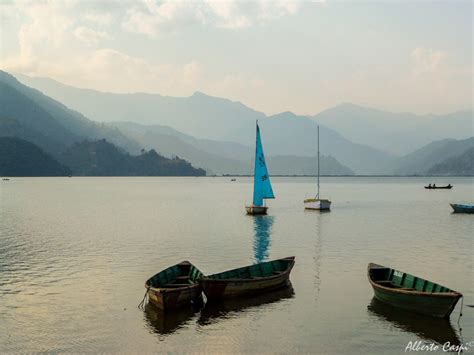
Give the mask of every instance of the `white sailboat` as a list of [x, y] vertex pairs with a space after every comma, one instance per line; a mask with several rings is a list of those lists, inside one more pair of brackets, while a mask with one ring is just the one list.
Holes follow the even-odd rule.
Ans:
[[305, 199], [304, 202], [305, 209], [312, 210], [330, 210], [331, 202], [329, 199], [320, 199], [320, 165], [319, 136], [319, 126], [318, 124], [317, 131], [318, 136], [317, 155], [317, 194], [315, 198]]
[[266, 214], [268, 208], [265, 204], [265, 199], [271, 199], [275, 198], [273, 192], [268, 172], [265, 161], [261, 140], [259, 127], [257, 121], [256, 126], [256, 146], [255, 155], [254, 178], [254, 182], [253, 201], [252, 205], [245, 207], [248, 215], [261, 215]]

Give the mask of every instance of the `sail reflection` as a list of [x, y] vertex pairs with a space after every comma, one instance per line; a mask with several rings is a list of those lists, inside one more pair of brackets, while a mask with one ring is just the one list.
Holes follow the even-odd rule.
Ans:
[[274, 216], [255, 216], [253, 220], [254, 222], [254, 243], [253, 247], [254, 251], [254, 259], [257, 264], [269, 258], [268, 252], [270, 244], [270, 238], [271, 230], [274, 220]]
[[236, 298], [223, 300], [219, 302], [207, 303], [201, 312], [198, 322], [199, 325], [206, 325], [213, 324], [220, 320], [225, 319], [233, 318], [237, 316], [242, 312], [246, 312], [262, 306], [266, 306], [277, 303], [283, 300], [293, 298], [294, 296], [294, 291], [290, 281], [288, 286], [267, 293], [263, 293], [257, 296], [249, 298]]
[[203, 303], [201, 298], [201, 302], [190, 306], [168, 312], [161, 310], [149, 303], [145, 306], [144, 313], [147, 328], [151, 330], [154, 333], [162, 335], [166, 335], [171, 334], [181, 328], [203, 307]]
[[440, 318], [435, 318], [417, 314], [396, 308], [386, 304], [378, 300], [374, 297], [368, 307], [368, 313], [385, 322], [388, 322], [395, 327], [404, 331], [412, 333], [425, 340], [432, 341], [441, 344], [448, 342], [452, 345], [458, 345], [461, 343], [456, 333], [449, 320]]

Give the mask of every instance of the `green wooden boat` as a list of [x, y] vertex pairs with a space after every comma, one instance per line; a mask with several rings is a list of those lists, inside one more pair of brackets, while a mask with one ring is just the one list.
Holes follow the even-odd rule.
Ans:
[[199, 299], [201, 295], [202, 290], [197, 279], [203, 277], [203, 273], [188, 261], [184, 261], [159, 272], [147, 280], [145, 284], [149, 301], [154, 305], [163, 310], [173, 309], [181, 307]]
[[399, 308], [434, 317], [448, 318], [454, 309], [457, 302], [462, 296], [462, 294], [440, 285], [424, 279], [393, 269], [373, 263], [369, 263], [368, 268], [368, 279], [373, 288], [375, 297], [379, 300], [383, 302]]
[[255, 264], [211, 275], [203, 277], [199, 281], [206, 296], [208, 301], [218, 300], [222, 299], [247, 295], [248, 296], [280, 288], [289, 284], [289, 276], [295, 262], [295, 257], [288, 257], [277, 260]]

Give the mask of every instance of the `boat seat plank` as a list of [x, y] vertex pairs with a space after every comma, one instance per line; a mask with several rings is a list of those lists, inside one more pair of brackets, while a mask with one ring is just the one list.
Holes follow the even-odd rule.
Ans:
[[192, 285], [188, 283], [184, 284], [173, 283], [171, 284], [165, 284], [164, 287], [167, 288], [172, 288], [187, 287]]

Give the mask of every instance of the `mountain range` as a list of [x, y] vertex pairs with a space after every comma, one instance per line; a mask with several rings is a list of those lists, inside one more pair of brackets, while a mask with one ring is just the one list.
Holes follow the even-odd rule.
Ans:
[[5, 72], [0, 71], [0, 131], [4, 137], [7, 134], [30, 140], [54, 156], [71, 144], [84, 139], [100, 139], [104, 138], [128, 151], [136, 152], [140, 151], [140, 146], [117, 130], [109, 126], [91, 121], [80, 113], [69, 109], [61, 103], [45, 95], [39, 91], [21, 84], [16, 78]]
[[[152, 151], [135, 157], [128, 153], [137, 154], [142, 150], [140, 145], [120, 132], [117, 128], [91, 121], [79, 113], [69, 109], [59, 102], [45, 95], [39, 91], [23, 85], [8, 73], [0, 71], [0, 137], [5, 137], [1, 160], [6, 168], [2, 170], [2, 174], [11, 176], [17, 174], [32, 176], [42, 176], [46, 174], [59, 175], [57, 166], [62, 164], [68, 167], [73, 167], [72, 172], [76, 175], [101, 175], [110, 175], [110, 169], [99, 170], [87, 169], [88, 164], [80, 161], [84, 154], [72, 154], [81, 148], [81, 143], [99, 147], [107, 146], [109, 150], [101, 149], [103, 163], [114, 157], [122, 156], [114, 161], [124, 163], [114, 168], [122, 175], [201, 175], [205, 174], [204, 170], [193, 168], [189, 163], [179, 159], [168, 159]], [[45, 170], [26, 158], [30, 155], [36, 157], [46, 165], [53, 168]], [[89, 155], [89, 163], [102, 167], [94, 163], [93, 159]], [[74, 156], [78, 159], [66, 159]], [[95, 149], [94, 154], [100, 151]], [[28, 166], [30, 171], [25, 171]]]
[[[252, 109], [239, 102], [214, 97], [198, 92], [189, 97], [171, 97], [154, 94], [135, 93], [131, 94], [116, 94], [99, 92], [94, 90], [75, 88], [47, 78], [34, 78], [20, 75], [19, 80], [30, 86], [34, 87], [94, 120], [102, 122], [119, 121], [130, 121], [147, 125], [154, 124], [166, 125], [198, 138], [238, 142], [247, 145], [253, 144], [253, 140], [249, 137], [248, 130], [254, 124], [256, 119], [275, 118], [288, 115], [291, 113], [269, 116]], [[463, 139], [473, 136], [473, 114], [472, 107], [461, 111], [442, 115], [418, 115], [411, 113], [395, 113], [348, 103], [344, 103], [308, 117], [326, 127], [336, 131], [345, 138], [355, 143], [369, 146], [393, 155], [400, 156], [407, 154], [433, 141], [446, 138]], [[292, 115], [293, 121], [298, 121], [301, 115]]]
[[[33, 86], [94, 120], [103, 122], [126, 121], [147, 125], [167, 126], [195, 138], [223, 142], [233, 142], [224, 149], [222, 143], [214, 154], [221, 151], [235, 152], [235, 143], [251, 148], [254, 144], [256, 119], [261, 126], [266, 155], [271, 156], [289, 156], [314, 157], [316, 153], [316, 136], [317, 122], [309, 117], [297, 115], [290, 112], [269, 116], [245, 106], [241, 103], [206, 95], [198, 92], [189, 97], [180, 98], [168, 97], [155, 94], [115, 94], [71, 87], [49, 79], [19, 77], [25, 84]], [[327, 126], [321, 126], [321, 150], [323, 154], [332, 156], [342, 164], [357, 173], [368, 174], [381, 174], [386, 172], [396, 156], [363, 144], [355, 144]], [[248, 156], [241, 157], [236, 160], [248, 160]]]
[[[115, 122], [110, 124], [148, 149], [155, 149], [166, 156], [172, 157], [176, 155], [192, 162], [206, 169], [209, 174], [241, 174], [248, 175], [253, 173], [254, 148], [237, 143], [216, 141], [204, 139], [198, 139], [180, 132], [169, 127], [157, 125], [144, 125], [128, 122]], [[315, 156], [309, 157], [282, 155], [267, 155], [267, 164], [272, 175], [286, 175], [290, 174], [301, 175], [313, 175], [317, 173]], [[321, 175], [354, 175], [353, 171], [340, 163], [332, 157], [321, 156]]]
[[474, 148], [474, 137], [462, 140], [446, 139], [433, 142], [397, 160], [394, 170], [394, 173], [398, 175], [420, 175], [429, 174], [436, 165], [444, 163], [446, 161], [459, 156], [473, 148]]
[[[71, 87], [50, 79], [19, 76], [21, 81], [37, 90], [27, 87], [8, 74], [0, 71], [1, 96], [0, 130], [34, 142], [53, 154], [76, 142], [86, 139], [106, 139], [125, 151], [136, 155], [141, 148], [152, 149], [167, 157], [179, 156], [206, 170], [211, 174], [251, 174], [255, 134], [255, 120], [259, 122], [270, 172], [274, 174], [311, 174], [315, 172], [316, 128], [320, 123], [321, 169], [322, 174], [426, 174], [433, 166], [463, 153], [472, 143], [472, 111], [464, 111], [442, 116], [418, 116], [408, 113], [396, 114], [349, 104], [342, 104], [313, 116], [303, 116], [288, 112], [270, 116], [247, 107], [241, 103], [197, 93], [189, 97], [176, 98], [152, 94], [115, 94]], [[453, 144], [445, 144], [446, 137]]]
[[411, 113], [394, 113], [376, 109], [363, 107], [349, 103], [345, 103], [324, 111], [311, 117], [320, 123], [330, 127], [351, 140], [358, 143], [362, 143], [399, 156], [408, 154], [421, 147], [434, 141], [446, 138], [465, 139], [473, 136], [473, 110], [465, 110], [443, 115], [418, 115]]

